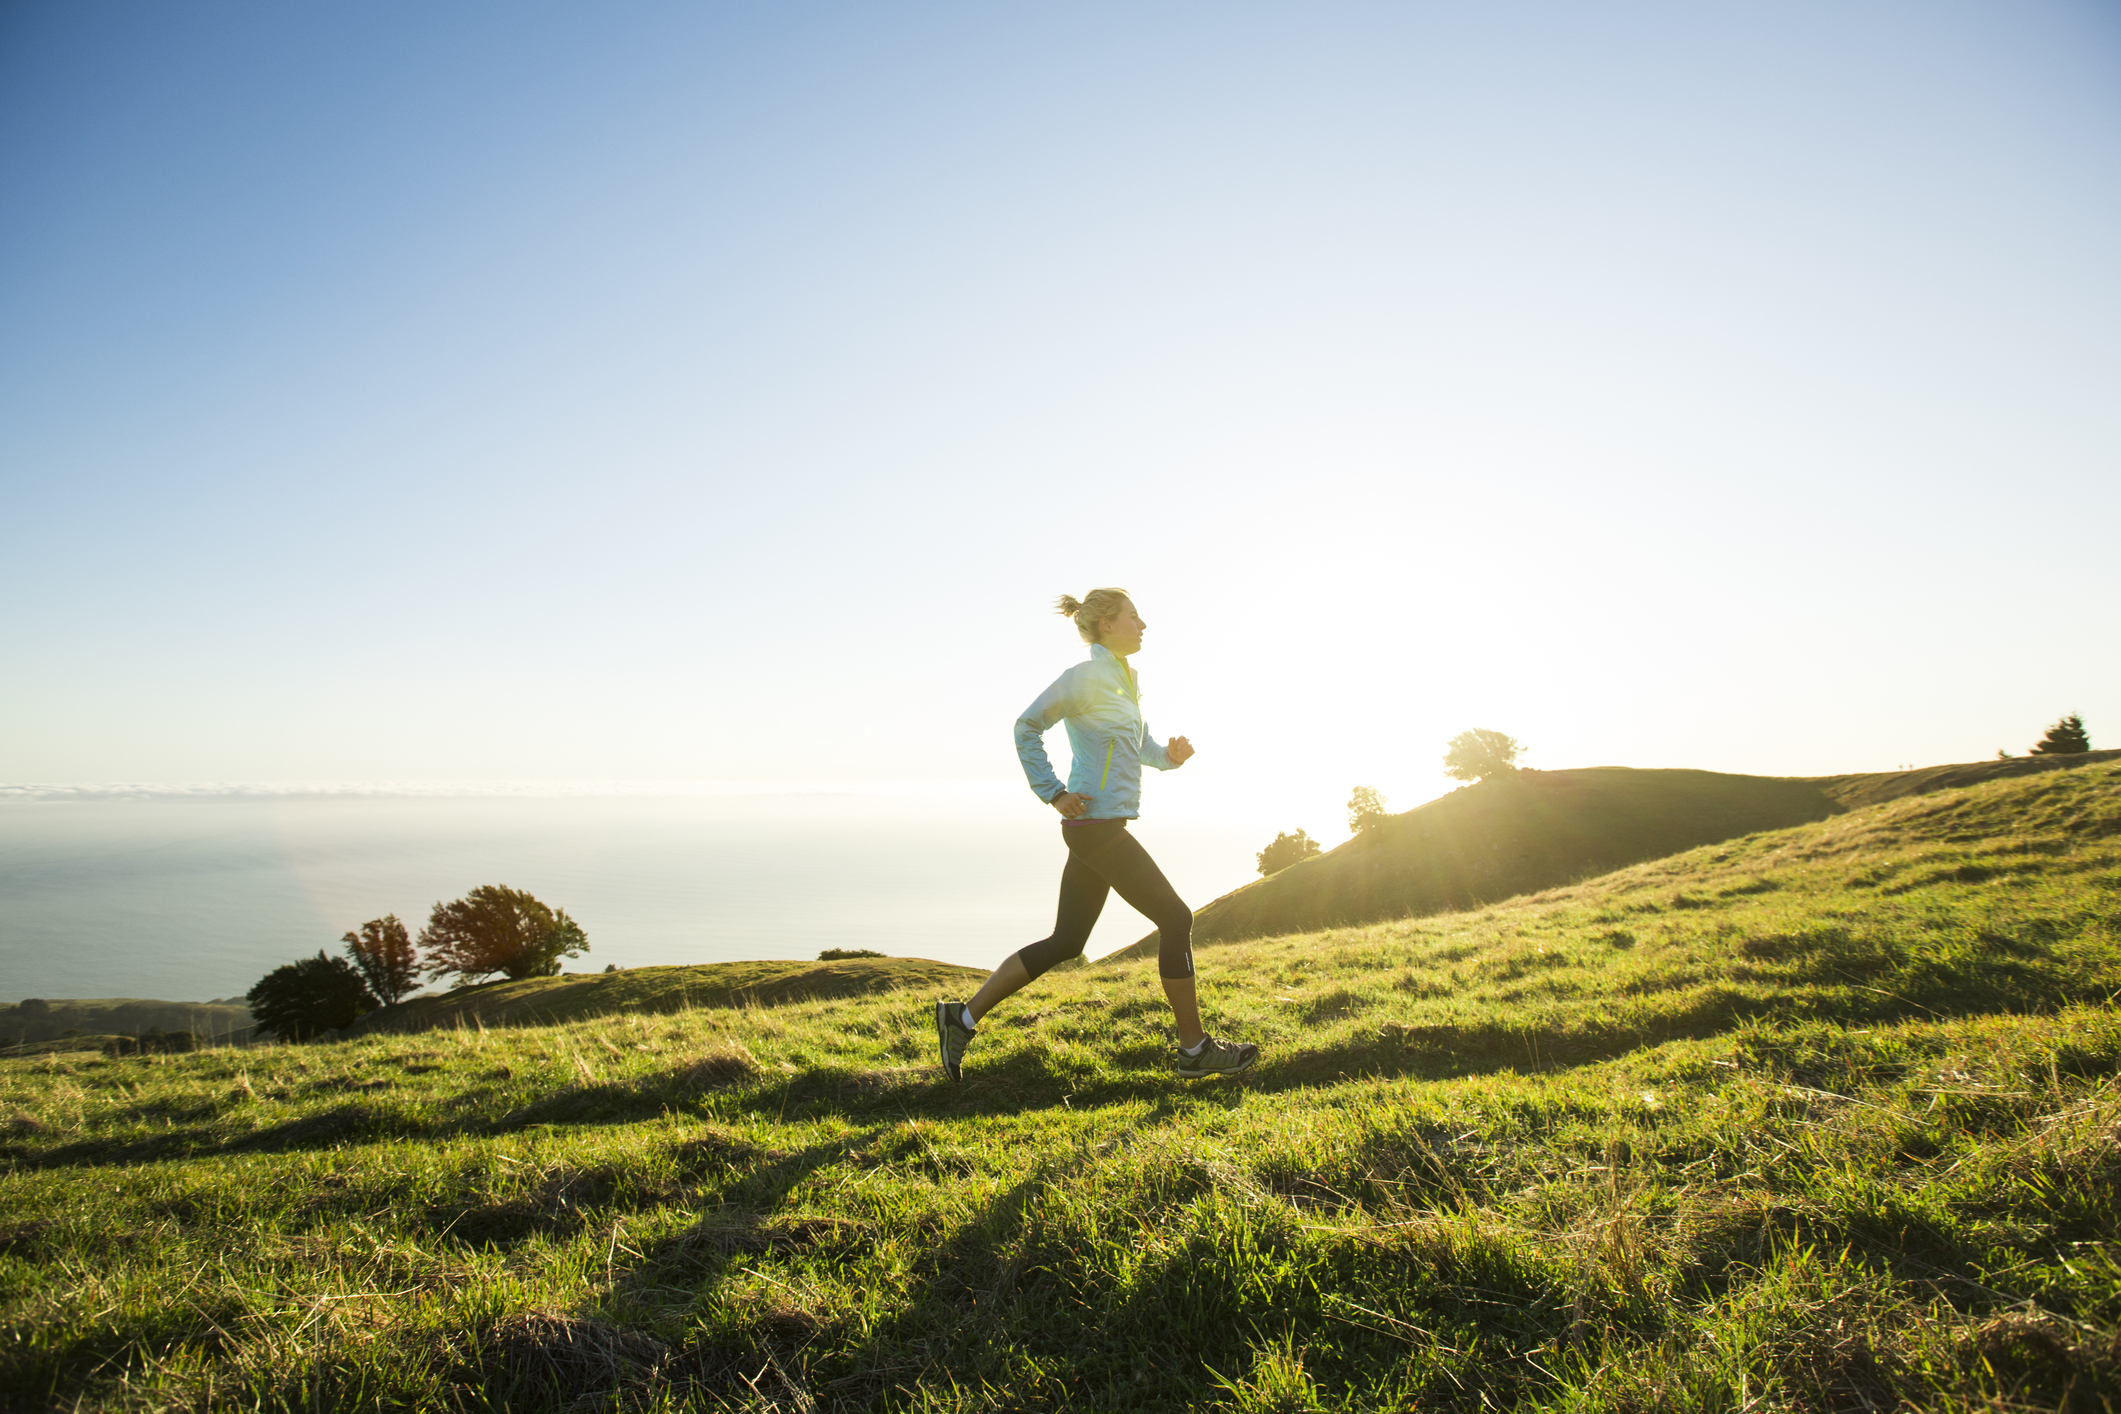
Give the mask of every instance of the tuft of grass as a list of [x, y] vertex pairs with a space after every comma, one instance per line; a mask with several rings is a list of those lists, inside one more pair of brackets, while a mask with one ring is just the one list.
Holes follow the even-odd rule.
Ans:
[[25, 1408], [202, 1409], [1128, 1410], [2110, 1408], [2121, 1381], [2121, 767], [2100, 765], [1900, 800], [1465, 913], [1233, 943], [1208, 955], [1200, 983], [1212, 1026], [1263, 1044], [1260, 1068], [1237, 1083], [1175, 1081], [1155, 968], [1140, 962], [1056, 972], [984, 1025], [960, 1085], [939, 1078], [924, 995], [826, 997], [157, 1056], [47, 1055], [0, 1062], [0, 1386]]

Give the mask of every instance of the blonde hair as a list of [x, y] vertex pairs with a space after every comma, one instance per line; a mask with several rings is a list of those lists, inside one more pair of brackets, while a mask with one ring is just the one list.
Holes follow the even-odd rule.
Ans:
[[1097, 630], [1104, 622], [1131, 605], [1131, 596], [1123, 588], [1105, 587], [1091, 590], [1082, 601], [1068, 595], [1061, 595], [1056, 602], [1057, 613], [1072, 618], [1081, 638], [1087, 642], [1098, 642]]

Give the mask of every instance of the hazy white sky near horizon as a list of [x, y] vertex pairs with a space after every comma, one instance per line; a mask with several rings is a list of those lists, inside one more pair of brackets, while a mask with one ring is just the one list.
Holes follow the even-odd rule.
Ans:
[[1373, 783], [1403, 806], [1439, 791], [1442, 742], [1473, 724], [1515, 733], [1544, 768], [1615, 763], [1815, 775], [2021, 752], [2062, 711], [2082, 710], [2098, 745], [2121, 744], [2115, 528], [2121, 504], [2121, 11], [2099, 4], [733, 6], [22, 4], [0, 18], [0, 782], [583, 779], [815, 782], [1016, 779], [1009, 722], [1080, 649], [1049, 599], [1110, 582], [1132, 587], [1151, 629], [1140, 661], [1152, 727], [1193, 737], [1200, 760], [1152, 786], [1147, 809], [1272, 815], [1333, 838], [1350, 785]]

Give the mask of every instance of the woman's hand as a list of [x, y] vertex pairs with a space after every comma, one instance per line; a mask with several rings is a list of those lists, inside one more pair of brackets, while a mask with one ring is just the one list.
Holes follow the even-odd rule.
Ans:
[[1166, 754], [1174, 766], [1182, 765], [1195, 754], [1195, 749], [1185, 736], [1178, 736], [1170, 739], [1166, 747]]
[[1064, 818], [1072, 820], [1080, 817], [1086, 810], [1090, 802], [1090, 797], [1086, 794], [1063, 792], [1050, 803]]

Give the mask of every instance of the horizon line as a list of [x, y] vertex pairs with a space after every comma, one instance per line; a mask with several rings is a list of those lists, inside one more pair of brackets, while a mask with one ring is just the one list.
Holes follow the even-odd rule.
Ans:
[[804, 795], [877, 796], [917, 789], [927, 795], [979, 796], [1022, 787], [1002, 777], [949, 779], [843, 779], [819, 781], [740, 781], [685, 779], [644, 779], [624, 780], [560, 778], [385, 780], [0, 782], [0, 802], [56, 802], [68, 800], [378, 798], [435, 799], [460, 798], [721, 798]]

